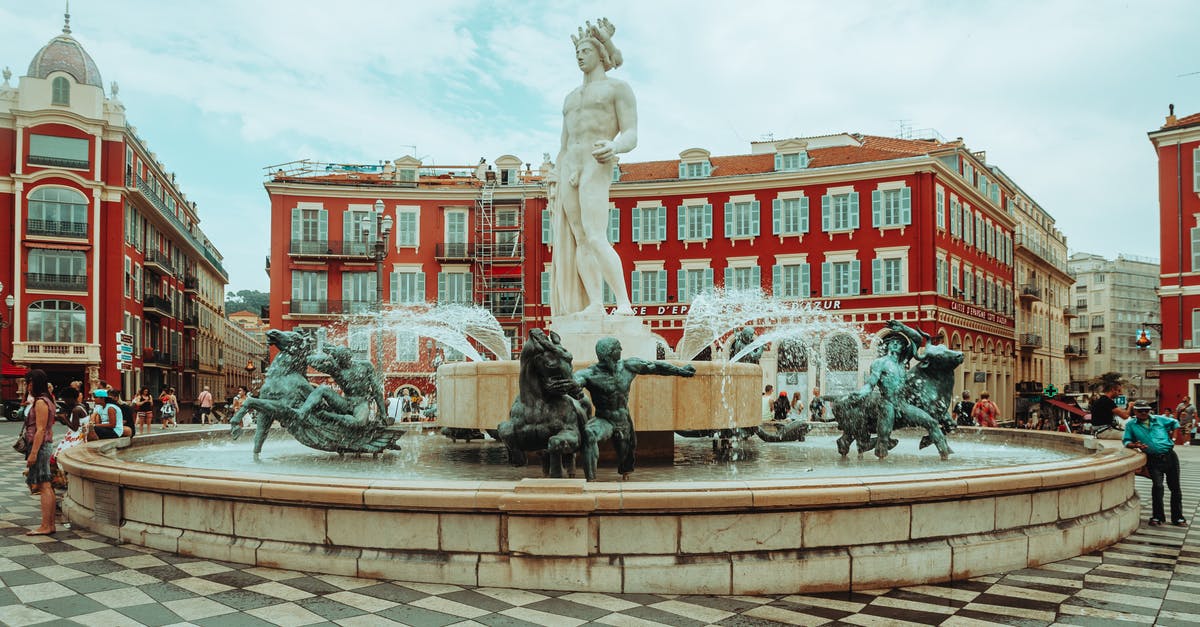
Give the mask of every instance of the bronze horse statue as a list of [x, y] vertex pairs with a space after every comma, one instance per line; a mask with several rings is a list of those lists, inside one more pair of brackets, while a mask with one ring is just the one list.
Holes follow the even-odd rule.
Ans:
[[259, 454], [273, 424], [277, 420], [286, 427], [296, 422], [297, 410], [316, 387], [305, 376], [308, 367], [307, 360], [314, 348], [315, 338], [306, 333], [271, 329], [267, 334], [268, 345], [280, 350], [267, 369], [263, 384], [258, 395], [247, 398], [240, 409], [230, 420], [232, 438], [237, 439], [240, 435], [245, 414], [251, 411], [255, 413], [254, 455]]
[[519, 392], [511, 407], [509, 420], [500, 423], [497, 430], [499, 438], [506, 446], [510, 462], [515, 466], [527, 465], [526, 452], [542, 451], [543, 475], [551, 477], [563, 477], [565, 465], [570, 476], [574, 476], [574, 458], [580, 447], [583, 428], [589, 414], [582, 403], [569, 393], [578, 389], [573, 382], [572, 355], [562, 346], [558, 334], [551, 332], [548, 336], [539, 329], [532, 329], [521, 352], [520, 361]]

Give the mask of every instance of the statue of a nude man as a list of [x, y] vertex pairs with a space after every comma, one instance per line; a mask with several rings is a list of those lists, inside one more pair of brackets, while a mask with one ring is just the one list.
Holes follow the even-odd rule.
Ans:
[[551, 183], [558, 187], [551, 208], [553, 217], [553, 241], [551, 310], [554, 315], [603, 313], [603, 287], [606, 282], [616, 297], [616, 314], [629, 315], [633, 312], [625, 285], [621, 261], [608, 240], [609, 190], [617, 155], [631, 151], [637, 144], [637, 115], [634, 94], [627, 83], [607, 76], [605, 72], [622, 64], [621, 53], [610, 40], [616, 28], [606, 19], [601, 19], [594, 27], [590, 22], [574, 37], [577, 63], [584, 76], [582, 85], [570, 92], [564, 101], [561, 146]]

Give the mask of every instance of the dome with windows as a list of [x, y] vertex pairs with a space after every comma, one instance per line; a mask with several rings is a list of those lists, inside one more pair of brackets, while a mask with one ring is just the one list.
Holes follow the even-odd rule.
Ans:
[[103, 83], [96, 64], [80, 43], [71, 36], [68, 26], [61, 35], [55, 37], [36, 53], [31, 62], [27, 74], [30, 77], [45, 79], [53, 72], [62, 71], [71, 75], [80, 84], [86, 84], [102, 88]]

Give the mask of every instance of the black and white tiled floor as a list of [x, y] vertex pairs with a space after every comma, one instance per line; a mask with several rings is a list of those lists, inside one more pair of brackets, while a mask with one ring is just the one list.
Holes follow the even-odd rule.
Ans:
[[[53, 538], [23, 536], [38, 520], [37, 502], [23, 483], [19, 455], [7, 453], [0, 462], [0, 624], [16, 626], [38, 624], [127, 625], [432, 625], [584, 625], [652, 626], [753, 625], [1041, 625], [1064, 624], [1106, 625], [1118, 622], [1164, 625], [1200, 625], [1200, 530], [1188, 528], [1142, 526], [1134, 535], [1105, 551], [1043, 566], [955, 583], [851, 593], [759, 597], [723, 596], [621, 595], [479, 588], [362, 579], [267, 569], [185, 557], [112, 542], [88, 533], [62, 529]], [[1200, 499], [1200, 447], [1181, 447], [1185, 512], [1193, 521]], [[1149, 481], [1139, 478], [1136, 483], [1148, 513]]]

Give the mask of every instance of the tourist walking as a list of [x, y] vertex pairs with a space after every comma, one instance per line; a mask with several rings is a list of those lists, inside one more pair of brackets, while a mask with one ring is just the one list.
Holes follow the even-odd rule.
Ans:
[[825, 404], [822, 398], [821, 399], [819, 388], [814, 387], [812, 391], [812, 397], [809, 404], [810, 417], [810, 421], [824, 421]]
[[1196, 422], [1197, 409], [1188, 396], [1184, 396], [1176, 409], [1175, 416], [1180, 426], [1180, 428], [1175, 435], [1175, 444], [1180, 445], [1190, 445], [1191, 433], [1194, 429]]
[[990, 393], [985, 391], [980, 394], [980, 400], [973, 405], [971, 416], [975, 423], [982, 427], [997, 427], [998, 406], [990, 400]]
[[37, 528], [27, 532], [28, 536], [51, 535], [55, 533], [56, 498], [52, 485], [53, 474], [50, 468], [50, 460], [54, 450], [52, 429], [55, 418], [56, 403], [50, 392], [46, 373], [40, 369], [32, 369], [28, 376], [30, 395], [34, 398], [26, 415], [23, 431], [25, 440], [28, 445], [26, 482], [32, 492], [37, 493], [40, 499], [41, 525]]
[[1163, 500], [1164, 496], [1164, 482], [1171, 491], [1171, 520], [1174, 525], [1183, 527], [1189, 524], [1183, 515], [1179, 459], [1173, 449], [1174, 444], [1170, 436], [1172, 431], [1179, 428], [1179, 422], [1172, 418], [1151, 415], [1149, 403], [1139, 400], [1133, 406], [1135, 417], [1125, 423], [1123, 442], [1126, 447], [1143, 451], [1146, 456], [1146, 466], [1152, 482], [1152, 516], [1149, 522], [1150, 526], [1160, 525], [1166, 520]]
[[133, 404], [135, 413], [135, 426], [136, 430], [140, 430], [144, 429], [143, 433], [149, 433], [152, 424], [154, 411], [154, 399], [150, 392], [149, 388], [143, 387], [138, 393], [133, 400]]
[[953, 412], [957, 426], [975, 426], [973, 412], [975, 403], [971, 401], [971, 394], [969, 390], [964, 390], [961, 396], [961, 400], [954, 405]]
[[178, 403], [173, 392], [173, 388], [163, 388], [163, 390], [159, 397], [161, 422], [161, 429], [165, 429], [169, 426], [177, 426]]
[[210, 391], [208, 385], [204, 385], [202, 392], [197, 397], [199, 408], [198, 420], [200, 424], [211, 424], [212, 420], [213, 396]]

